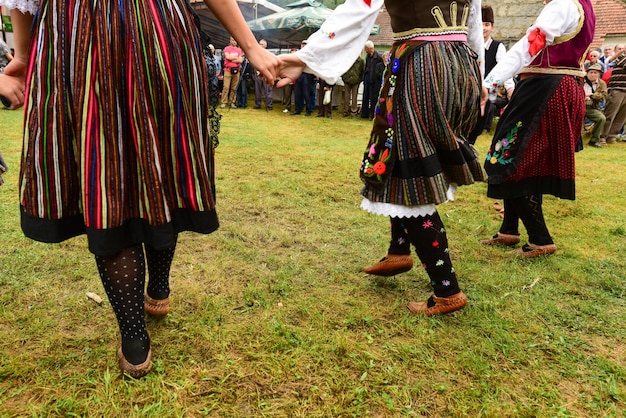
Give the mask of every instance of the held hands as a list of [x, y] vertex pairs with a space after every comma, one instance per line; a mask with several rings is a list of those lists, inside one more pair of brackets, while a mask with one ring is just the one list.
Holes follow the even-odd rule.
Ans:
[[281, 79], [280, 79], [275, 86], [279, 88], [295, 82], [302, 73], [306, 66], [304, 62], [299, 59], [296, 54], [286, 54], [278, 57], [279, 60], [278, 75]]
[[274, 55], [265, 49], [258, 46], [247, 52], [247, 57], [252, 65], [260, 75], [265, 83], [270, 85], [274, 85], [280, 64], [278, 57]]
[[16, 57], [4, 68], [4, 74], [0, 74], [0, 94], [11, 102], [11, 109], [16, 109], [24, 105], [25, 81], [26, 70], [27, 66], [26, 63]]

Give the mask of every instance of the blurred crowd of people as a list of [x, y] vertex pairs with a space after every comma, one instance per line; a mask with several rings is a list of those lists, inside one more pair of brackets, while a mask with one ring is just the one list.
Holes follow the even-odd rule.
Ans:
[[[373, 118], [385, 67], [388, 63], [389, 51], [380, 53], [370, 39], [364, 44], [362, 56], [358, 57], [336, 84], [330, 84], [312, 74], [304, 73], [294, 82], [276, 91], [259, 77], [258, 72], [250, 64], [232, 36], [230, 42], [222, 51], [220, 57], [216, 56], [215, 48], [211, 45], [211, 59], [216, 61], [217, 72], [214, 78], [221, 108], [248, 108], [248, 92], [254, 92], [254, 109], [273, 110], [274, 101], [282, 103], [284, 114], [312, 116], [317, 108], [317, 117], [332, 118], [332, 110], [335, 106], [343, 117]], [[585, 71], [586, 117], [582, 133], [590, 136], [588, 145], [598, 147], [626, 140], [624, 129], [626, 118], [626, 56], [624, 43], [594, 49], [590, 51], [584, 64]], [[473, 145], [479, 136], [490, 131], [506, 107], [515, 89], [517, 78], [511, 78], [503, 82], [495, 92], [491, 92], [485, 110], [467, 139]], [[482, 8], [483, 34], [485, 50], [485, 74], [489, 73], [508, 51], [504, 43], [492, 38], [495, 27], [494, 11], [489, 5]], [[307, 46], [307, 41], [303, 40], [299, 48], [291, 48], [289, 53], [293, 53]], [[267, 42], [262, 38], [259, 43], [263, 49], [267, 48]], [[582, 149], [582, 136], [578, 149]]]
[[626, 49], [624, 44], [617, 44], [613, 46], [609, 45], [590, 51], [584, 65], [586, 72], [584, 88], [586, 96], [586, 116], [584, 132], [590, 134], [589, 145], [599, 148], [608, 144], [614, 144], [619, 141], [626, 142], [626, 135], [624, 135], [624, 125], [626, 121]]
[[[332, 108], [336, 106], [343, 117], [359, 117], [365, 119], [372, 119], [383, 77], [388, 52], [381, 53], [375, 49], [373, 42], [368, 40], [365, 44], [363, 57], [358, 57], [350, 68], [336, 84], [329, 84], [320, 78], [305, 72], [294, 82], [276, 91], [270, 86], [266, 84], [246, 58], [242, 50], [238, 47], [235, 39], [231, 37], [229, 45], [225, 46], [219, 55], [213, 45], [209, 45], [209, 51], [205, 51], [207, 64], [214, 62], [217, 69], [213, 79], [217, 86], [220, 108], [248, 108], [248, 93], [254, 93], [254, 109], [273, 110], [274, 101], [279, 101], [284, 107], [283, 112], [287, 114], [312, 116], [317, 108], [317, 117], [332, 118]], [[289, 53], [293, 53], [307, 46], [307, 41], [303, 40], [298, 48], [291, 48]], [[263, 48], [267, 49], [267, 40], [261, 39], [258, 44]], [[339, 100], [334, 96], [338, 94]]]

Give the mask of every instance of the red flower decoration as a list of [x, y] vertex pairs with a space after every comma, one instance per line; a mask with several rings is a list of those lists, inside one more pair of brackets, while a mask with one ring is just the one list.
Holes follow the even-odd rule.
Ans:
[[432, 244], [432, 245], [434, 248], [438, 248], [440, 245], [441, 244], [437, 241], [434, 241]]
[[528, 40], [530, 44], [528, 53], [532, 56], [534, 56], [537, 54], [545, 47], [546, 43], [546, 33], [542, 32], [540, 28], [536, 28], [528, 34]]
[[371, 7], [371, 0], [363, 0], [365, 4], [369, 7]]
[[382, 162], [379, 161], [374, 164], [373, 170], [375, 174], [381, 175], [385, 173], [386, 169], [386, 165]]

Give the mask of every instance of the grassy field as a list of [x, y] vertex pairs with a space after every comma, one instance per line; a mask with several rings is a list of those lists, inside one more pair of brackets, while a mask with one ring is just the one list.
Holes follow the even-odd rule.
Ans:
[[[172, 271], [172, 312], [163, 320], [148, 319], [156, 369], [139, 381], [124, 379], [117, 367], [115, 353], [119, 343], [115, 318], [107, 300], [100, 305], [85, 297], [87, 291], [105, 296], [91, 255], [82, 236], [54, 246], [34, 242], [21, 235], [17, 192], [22, 111], [0, 111], [0, 149], [11, 166], [0, 195], [0, 416], [221, 417], [388, 417], [407, 416], [472, 417], [626, 417], [626, 194], [622, 191], [626, 169], [626, 143], [598, 149], [586, 149], [577, 155], [577, 200], [572, 202], [545, 197], [544, 212], [559, 251], [553, 256], [530, 259], [512, 258], [509, 249], [484, 247], [478, 241], [495, 233], [500, 223], [483, 183], [461, 188], [455, 201], [438, 207], [448, 230], [452, 260], [470, 304], [463, 310], [445, 317], [425, 318], [411, 316], [405, 306], [408, 301], [426, 299], [432, 292], [422, 267], [392, 278], [377, 281], [360, 270], [385, 255], [388, 243], [388, 219], [360, 211], [358, 168], [371, 123], [337, 116], [332, 120], [284, 115], [279, 108], [271, 112], [241, 108], [223, 112], [221, 143], [216, 152], [219, 231], [207, 236], [188, 233], [181, 235]], [[483, 156], [490, 138], [482, 136], [477, 145]]]

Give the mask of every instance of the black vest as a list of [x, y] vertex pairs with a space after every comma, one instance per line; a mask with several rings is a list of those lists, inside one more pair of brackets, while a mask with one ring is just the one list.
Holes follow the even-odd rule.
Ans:
[[499, 46], [502, 43], [493, 39], [489, 49], [485, 49], [485, 75], [489, 74], [494, 67], [497, 63], [496, 58], [497, 51]]

